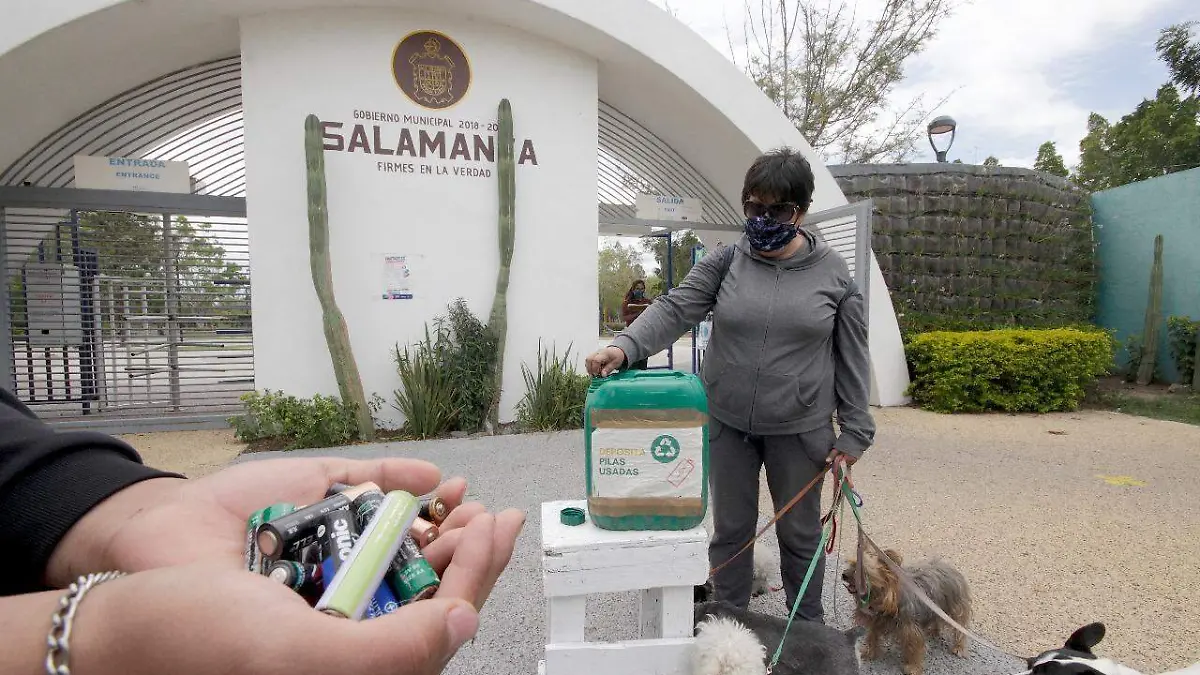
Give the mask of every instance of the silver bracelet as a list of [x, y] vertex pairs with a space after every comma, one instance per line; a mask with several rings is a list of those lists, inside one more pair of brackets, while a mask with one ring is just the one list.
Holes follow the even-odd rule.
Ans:
[[70, 675], [69, 660], [69, 641], [74, 617], [79, 604], [86, 593], [99, 584], [125, 576], [124, 572], [111, 571], [102, 573], [82, 576], [69, 586], [67, 593], [60, 599], [59, 606], [51, 618], [52, 624], [47, 640], [48, 646], [46, 661], [46, 672], [50, 675]]

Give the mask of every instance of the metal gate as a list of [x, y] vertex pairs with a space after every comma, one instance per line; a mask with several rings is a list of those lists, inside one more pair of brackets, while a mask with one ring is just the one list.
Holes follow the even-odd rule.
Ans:
[[126, 431], [207, 426], [221, 422], [240, 409], [239, 396], [253, 389], [253, 350], [250, 315], [249, 247], [243, 198], [28, 187], [0, 189], [0, 278], [5, 279], [4, 319], [0, 324], [0, 381], [43, 418], [63, 425]]

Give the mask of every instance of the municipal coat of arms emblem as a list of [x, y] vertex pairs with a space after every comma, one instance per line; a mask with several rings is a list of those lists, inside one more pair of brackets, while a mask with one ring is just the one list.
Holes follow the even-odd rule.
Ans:
[[393, 73], [397, 83], [408, 98], [422, 107], [437, 109], [450, 107], [462, 99], [470, 85], [471, 75], [469, 63], [460, 46], [447, 36], [431, 31], [420, 31], [404, 38], [397, 47], [393, 59]]

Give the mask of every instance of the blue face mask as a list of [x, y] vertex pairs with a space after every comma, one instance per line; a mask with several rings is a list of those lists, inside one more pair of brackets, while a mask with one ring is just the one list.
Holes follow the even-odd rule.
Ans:
[[786, 246], [797, 236], [798, 232], [796, 225], [789, 223], [781, 223], [764, 216], [747, 219], [744, 230], [752, 248], [761, 252], [772, 252], [780, 250]]

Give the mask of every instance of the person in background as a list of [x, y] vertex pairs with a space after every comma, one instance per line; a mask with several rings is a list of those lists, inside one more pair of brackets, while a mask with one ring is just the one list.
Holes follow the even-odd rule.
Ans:
[[[478, 612], [509, 561], [525, 515], [513, 509], [493, 516], [479, 503], [463, 503], [467, 483], [461, 477], [442, 482], [438, 468], [423, 461], [392, 458], [368, 461], [333, 458], [287, 459], [245, 462], [196, 480], [148, 468], [131, 446], [111, 436], [87, 431], [56, 431], [41, 421], [11, 393], [0, 388], [0, 538], [5, 573], [0, 576], [0, 675], [46, 672], [51, 624], [67, 597], [63, 590], [86, 574], [116, 571], [128, 574], [94, 585], [80, 597], [70, 624], [69, 650], [54, 657], [66, 660], [71, 672], [104, 675], [244, 673], [290, 675], [308, 673], [432, 675], [439, 672], [478, 629]], [[423, 550], [443, 581], [434, 598], [404, 606], [389, 616], [360, 622], [331, 618], [310, 607], [295, 591], [244, 568], [245, 524], [252, 511], [280, 500], [303, 505], [321, 500], [332, 482], [355, 484], [370, 481], [387, 490], [402, 489], [419, 495], [435, 490], [452, 509], [437, 540]]]
[[[638, 279], [633, 282], [623, 299], [621, 311], [623, 320], [627, 328], [650, 306], [651, 302], [646, 296], [646, 286], [644, 280]], [[629, 365], [629, 370], [645, 370], [648, 365], [648, 356]]]
[[[759, 476], [763, 465], [776, 512], [828, 467], [837, 476], [843, 466], [853, 464], [873, 442], [876, 427], [869, 409], [870, 366], [863, 298], [842, 256], [802, 225], [816, 186], [811, 166], [801, 154], [785, 148], [762, 155], [748, 168], [743, 185], [744, 235], [732, 246], [701, 258], [678, 287], [661, 296], [605, 348], [587, 357], [587, 369], [594, 376], [607, 376], [629, 361], [637, 361], [664, 349], [712, 311], [713, 325], [701, 372], [708, 396], [711, 487], [714, 527], [709, 554], [713, 569], [724, 564], [753, 539], [758, 521]], [[809, 563], [819, 555], [821, 490], [812, 488], [776, 525], [781, 555], [781, 569], [789, 608], [795, 604]], [[713, 575], [715, 598], [746, 608], [752, 590], [752, 556], [743, 554]], [[822, 593], [824, 565], [818, 563], [796, 614], [804, 620], [823, 621]], [[836, 413], [840, 434], [836, 433], [832, 417]]]

